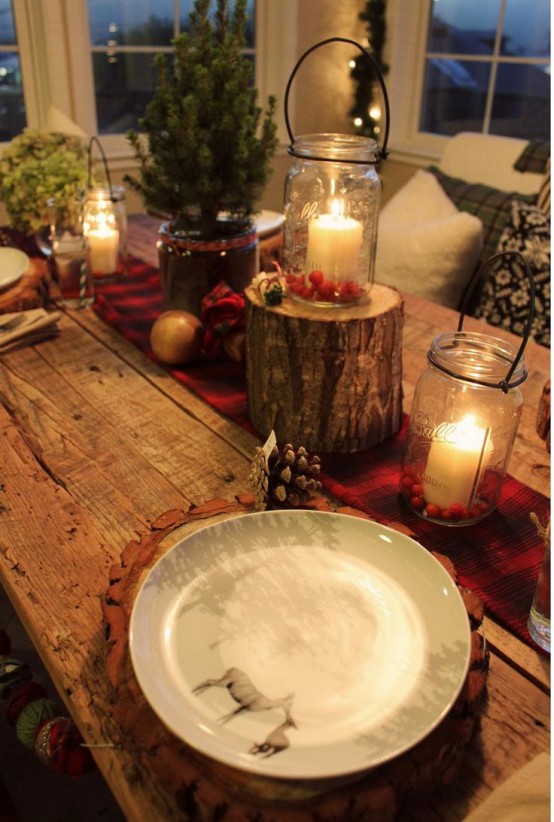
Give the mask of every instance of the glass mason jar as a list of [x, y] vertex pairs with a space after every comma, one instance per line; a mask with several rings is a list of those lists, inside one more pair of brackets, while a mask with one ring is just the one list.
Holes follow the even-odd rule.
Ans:
[[125, 273], [127, 262], [126, 242], [127, 238], [127, 219], [125, 205], [125, 192], [123, 186], [112, 186], [107, 188], [96, 187], [88, 189], [84, 208], [84, 232], [87, 237], [90, 250], [91, 269], [95, 280]]
[[94, 288], [90, 268], [90, 257], [87, 239], [84, 234], [83, 225], [83, 214], [84, 202], [81, 196], [76, 195], [67, 202], [62, 203], [51, 197], [47, 202], [49, 225], [49, 236], [55, 276], [62, 304], [71, 308], [84, 308], [92, 305], [94, 298]]
[[378, 152], [376, 141], [367, 137], [335, 134], [297, 136], [291, 148], [294, 159], [285, 184], [283, 265], [288, 294], [295, 299], [324, 307], [357, 304], [369, 291], [373, 281], [381, 186], [375, 168]]
[[469, 332], [448, 332], [435, 338], [428, 353], [428, 367], [417, 383], [412, 408], [407, 446], [401, 477], [401, 492], [411, 509], [421, 516], [442, 524], [459, 526], [472, 524], [482, 519], [496, 507], [518, 427], [522, 406], [522, 397], [518, 386], [527, 376], [522, 354], [510, 343], [484, 334]]

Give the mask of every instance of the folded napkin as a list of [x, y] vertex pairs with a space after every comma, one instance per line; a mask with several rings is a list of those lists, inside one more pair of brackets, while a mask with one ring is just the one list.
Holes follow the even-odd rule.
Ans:
[[495, 790], [466, 818], [464, 822], [522, 822], [550, 822], [550, 756], [543, 752], [517, 771]]
[[[27, 345], [33, 344], [49, 337], [55, 336], [58, 332], [57, 322], [61, 316], [59, 311], [47, 312], [43, 307], [22, 312], [9, 313], [0, 315], [0, 355]], [[4, 330], [2, 325], [23, 314], [23, 321], [12, 329]]]

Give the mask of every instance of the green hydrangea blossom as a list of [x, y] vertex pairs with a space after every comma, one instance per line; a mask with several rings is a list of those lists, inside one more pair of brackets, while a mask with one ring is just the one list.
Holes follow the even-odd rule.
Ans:
[[66, 206], [74, 195], [85, 191], [87, 186], [88, 168], [87, 148], [78, 137], [27, 128], [13, 140], [0, 159], [0, 199], [4, 202], [12, 227], [29, 234], [37, 233], [44, 225], [47, 199], [54, 196], [62, 208]]

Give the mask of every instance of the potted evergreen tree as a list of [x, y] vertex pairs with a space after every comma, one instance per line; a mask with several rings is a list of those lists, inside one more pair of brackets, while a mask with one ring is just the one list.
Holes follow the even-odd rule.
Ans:
[[142, 133], [130, 130], [128, 137], [139, 165], [139, 176], [126, 175], [126, 181], [141, 194], [147, 210], [166, 219], [160, 229], [159, 247], [161, 277], [166, 308], [181, 308], [199, 315], [202, 297], [222, 278], [237, 291], [242, 291], [256, 272], [257, 236], [252, 219], [257, 201], [269, 177], [272, 157], [276, 147], [275, 98], [269, 97], [265, 113], [257, 104], [257, 93], [251, 82], [251, 63], [243, 52], [246, 39], [246, 0], [236, 0], [231, 11], [227, 0], [217, 0], [214, 16], [210, 17], [210, 0], [195, 0], [189, 21], [189, 30], [173, 39], [172, 67], [164, 55], [156, 55], [157, 84], [154, 95], [141, 122]]

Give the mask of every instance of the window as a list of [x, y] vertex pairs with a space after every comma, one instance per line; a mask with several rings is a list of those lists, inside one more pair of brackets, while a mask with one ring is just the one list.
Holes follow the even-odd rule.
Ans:
[[427, 42], [420, 124], [420, 131], [451, 135], [463, 129], [530, 139], [549, 139], [550, 109], [550, 0], [469, 0], [433, 0]]
[[26, 124], [26, 114], [19, 51], [17, 43], [14, 18], [11, 0], [0, 0], [0, 142], [9, 140], [23, 129]]
[[[131, 127], [136, 128], [154, 89], [156, 79], [152, 63], [153, 56], [157, 53], [171, 53], [171, 39], [188, 28], [189, 18], [193, 5], [193, 0], [88, 0], [88, 15], [91, 55], [93, 69], [97, 124], [97, 131], [100, 135], [111, 133], [123, 133]], [[247, 4], [248, 27], [245, 53], [255, 62], [255, 0], [249, 0]]]
[[[9, 105], [20, 114], [0, 117], [0, 142], [10, 139], [26, 125], [36, 127], [44, 125], [51, 105], [73, 121], [87, 134], [99, 134], [109, 158], [130, 160], [131, 150], [124, 136], [126, 130], [138, 122], [155, 81], [151, 65], [153, 55], [164, 50], [170, 51], [170, 39], [186, 26], [193, 0], [0, 0], [0, 68], [12, 66], [12, 86], [4, 89], [0, 73], [0, 111]], [[248, 9], [252, 22], [248, 35], [247, 53], [252, 56], [255, 67], [255, 80], [261, 103], [272, 93], [282, 97], [282, 90], [295, 50], [296, 0], [249, 0]], [[279, 111], [280, 133], [285, 134], [283, 118]]]
[[391, 146], [398, 159], [426, 162], [440, 154], [447, 136], [463, 130], [497, 134], [530, 139], [549, 139], [550, 111], [550, 0], [423, 0], [415, 4], [412, 0], [388, 0], [388, 47], [391, 70], [386, 80], [391, 100]]

